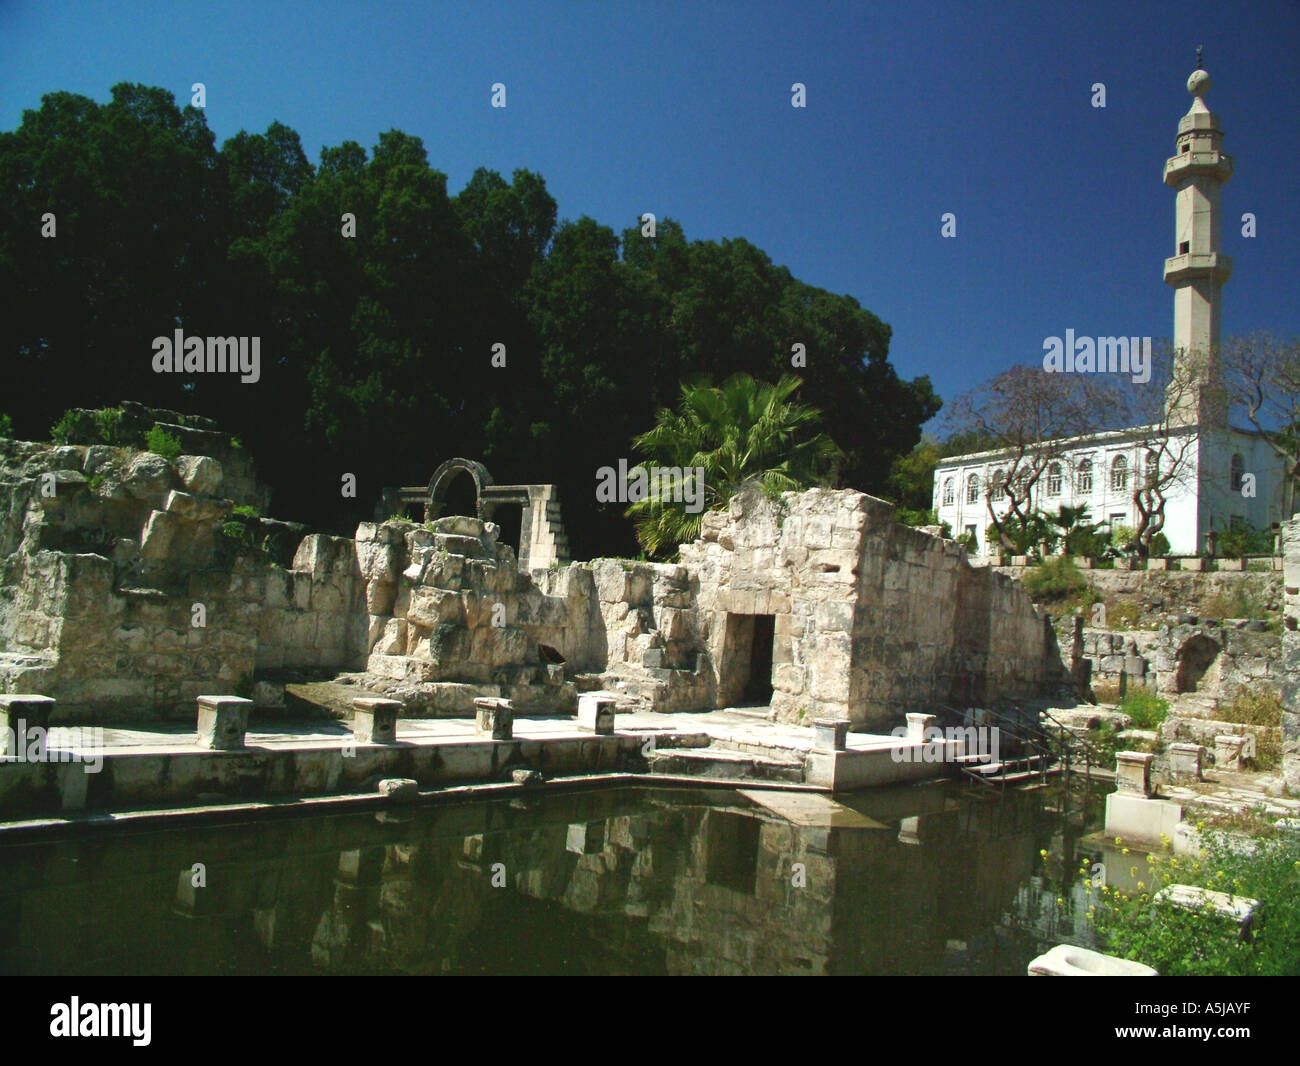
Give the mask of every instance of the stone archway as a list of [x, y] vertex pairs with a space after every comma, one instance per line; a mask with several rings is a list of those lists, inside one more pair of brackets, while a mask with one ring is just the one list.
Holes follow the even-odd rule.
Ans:
[[1197, 634], [1189, 639], [1179, 650], [1175, 678], [1175, 692], [1179, 694], [1202, 691], [1202, 687], [1211, 688], [1218, 680], [1217, 660], [1222, 649], [1220, 645], [1202, 634]]
[[432, 520], [443, 516], [443, 510], [448, 489], [452, 482], [462, 474], [468, 475], [474, 483], [476, 504], [474, 517], [485, 519], [483, 495], [485, 489], [493, 485], [493, 478], [484, 465], [476, 461], [460, 458], [452, 458], [442, 463], [430, 478], [426, 508], [426, 520]]

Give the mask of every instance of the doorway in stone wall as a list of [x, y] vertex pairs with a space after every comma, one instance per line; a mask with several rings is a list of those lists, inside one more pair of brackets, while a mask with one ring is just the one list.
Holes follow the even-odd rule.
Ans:
[[775, 635], [775, 615], [738, 614], [728, 613], [725, 626], [721, 686], [722, 705], [726, 706], [749, 705], [769, 706], [773, 692], [772, 678]]

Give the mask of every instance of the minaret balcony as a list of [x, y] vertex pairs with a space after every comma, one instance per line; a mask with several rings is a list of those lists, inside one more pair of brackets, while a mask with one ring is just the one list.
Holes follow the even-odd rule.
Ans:
[[1232, 156], [1216, 151], [1182, 153], [1167, 159], [1164, 170], [1164, 182], [1168, 185], [1176, 187], [1194, 177], [1208, 175], [1213, 177], [1221, 184], [1225, 183], [1231, 178], [1233, 171]]
[[1213, 278], [1219, 285], [1228, 280], [1232, 271], [1232, 257], [1215, 252], [1208, 253], [1187, 253], [1166, 259], [1164, 270], [1164, 279], [1169, 285], [1177, 286], [1189, 281], [1205, 278]]

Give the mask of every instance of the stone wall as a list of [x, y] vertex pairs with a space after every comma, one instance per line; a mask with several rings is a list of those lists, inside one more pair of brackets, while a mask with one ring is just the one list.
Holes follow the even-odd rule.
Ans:
[[[1282, 571], [1225, 571], [1203, 572], [1163, 570], [1080, 569], [1091, 588], [1112, 608], [1118, 604], [1134, 604], [1142, 610], [1135, 620], [1139, 625], [1154, 625], [1181, 615], [1191, 615], [1201, 618], [1218, 615], [1222, 604], [1239, 598], [1252, 601], [1267, 612], [1281, 612], [1283, 600]], [[1021, 579], [1029, 571], [1024, 567], [1002, 567], [998, 571]]]
[[[517, 714], [573, 710], [577, 692], [564, 676], [565, 652], [579, 658], [588, 633], [582, 602], [591, 600], [591, 584], [572, 574], [560, 595], [546, 595], [527, 575], [518, 572], [511, 546], [498, 542], [496, 525], [468, 517], [448, 516], [420, 528], [408, 522], [363, 523], [358, 529], [355, 550], [367, 609], [367, 672], [379, 681], [379, 689], [403, 699], [409, 713], [471, 715], [476, 696], [504, 696], [515, 701]], [[570, 619], [569, 603], [578, 600], [575, 620]]]
[[1069, 680], [1050, 628], [1018, 584], [985, 568], [972, 568], [958, 545], [894, 523], [892, 505], [853, 491], [814, 490], [771, 501], [754, 492], [733, 498], [728, 511], [706, 514], [700, 541], [682, 547], [681, 560], [699, 582], [696, 626], [714, 670], [718, 705], [732, 702], [740, 687], [736, 674], [748, 668], [743, 646], [747, 616], [773, 615], [775, 632], [772, 706], [780, 720], [807, 721], [817, 717], [848, 719], [865, 729], [892, 729], [911, 711], [933, 711], [938, 706], [1039, 695]]
[[[268, 552], [237, 543], [222, 531], [231, 513], [223, 466], [209, 456], [183, 455], [171, 462], [158, 455], [102, 445], [53, 447], [5, 441], [0, 483], [0, 687], [9, 692], [38, 692], [58, 698], [58, 720], [120, 722], [161, 717], [193, 720], [196, 695], [251, 690], [255, 671], [300, 667], [357, 668], [363, 664], [365, 629], [360, 583], [350, 539], [311, 536], [302, 541], [290, 570], [278, 566]], [[288, 524], [271, 522], [267, 537], [293, 530]], [[247, 469], [234, 485], [248, 499]]]
[[1153, 631], [1115, 632], [1111, 630], [1084, 628], [1084, 656], [1092, 661], [1092, 681], [1118, 682], [1122, 670], [1133, 683], [1144, 684], [1167, 696], [1193, 691], [1216, 700], [1232, 698], [1241, 686], [1280, 688], [1283, 681], [1277, 634], [1266, 632], [1262, 623], [1256, 625], [1243, 619], [1165, 626]]
[[[8, 691], [54, 695], [62, 719], [119, 722], [158, 716], [193, 719], [195, 695], [251, 690], [254, 680], [286, 670], [365, 671], [353, 681], [404, 700], [407, 714], [470, 714], [476, 695], [511, 697], [519, 714], [571, 712], [578, 688], [610, 687], [664, 712], [735, 705], [770, 681], [774, 714], [787, 722], [830, 716], [888, 732], [908, 713], [1044, 694], [1069, 682], [1051, 631], [1015, 581], [969, 563], [958, 545], [896, 524], [891, 505], [852, 491], [815, 490], [771, 501], [754, 492], [735, 498], [727, 511], [705, 514], [701, 539], [682, 548], [680, 565], [605, 559], [522, 573], [493, 523], [450, 515], [421, 528], [409, 522], [362, 523], [354, 540], [312, 534], [290, 556], [269, 542], [295, 543], [302, 528], [262, 519], [247, 527], [259, 548], [238, 541], [222, 463], [204, 455], [162, 456], [102, 445], [47, 446], [0, 441], [0, 684]], [[215, 432], [187, 425], [190, 436]]]
[[1284, 627], [1282, 636], [1283, 698], [1283, 775], [1287, 786], [1293, 795], [1300, 795], [1300, 514], [1283, 524], [1284, 580], [1285, 591], [1284, 614]]

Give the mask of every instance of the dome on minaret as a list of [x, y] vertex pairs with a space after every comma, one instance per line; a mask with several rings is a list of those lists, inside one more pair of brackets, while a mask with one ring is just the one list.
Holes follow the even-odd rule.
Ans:
[[1197, 97], [1202, 97], [1211, 87], [1211, 78], [1207, 71], [1198, 68], [1187, 78], [1187, 86], [1188, 92]]

